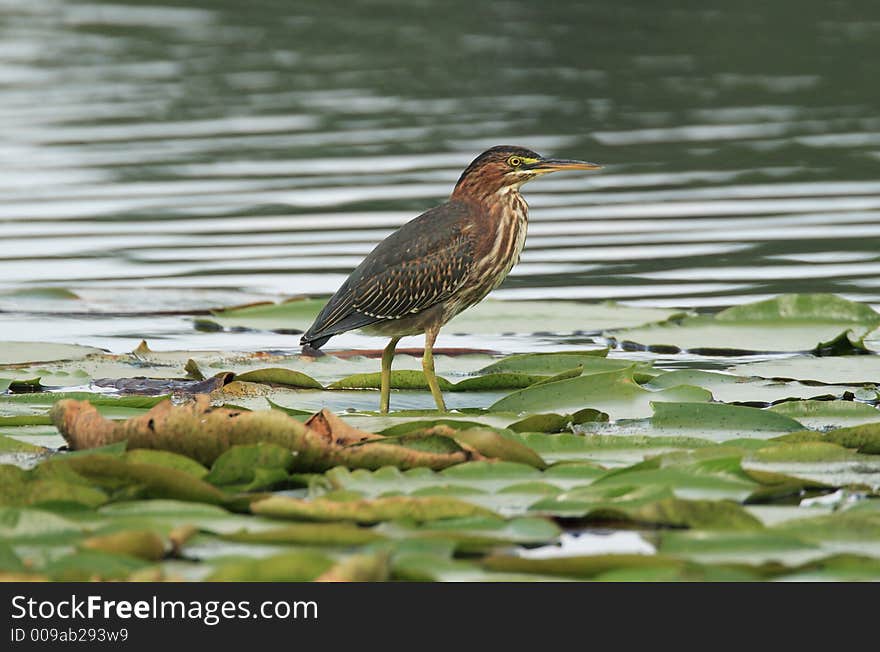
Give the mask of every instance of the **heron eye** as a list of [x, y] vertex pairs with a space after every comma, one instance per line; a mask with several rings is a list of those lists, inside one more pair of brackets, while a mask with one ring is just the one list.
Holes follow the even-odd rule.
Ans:
[[516, 156], [511, 156], [507, 161], [507, 162], [510, 166], [514, 168], [518, 167], [522, 164], [522, 160], [521, 158]]

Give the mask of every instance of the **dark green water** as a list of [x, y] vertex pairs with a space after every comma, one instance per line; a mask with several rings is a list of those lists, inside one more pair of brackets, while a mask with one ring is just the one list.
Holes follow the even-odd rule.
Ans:
[[[482, 149], [498, 143], [520, 144], [551, 155], [585, 158], [607, 165], [600, 174], [563, 174], [526, 187], [533, 215], [525, 254], [497, 297], [558, 297], [684, 307], [715, 307], [790, 291], [831, 292], [880, 304], [880, 99], [876, 79], [880, 10], [870, 2], [777, 1], [772, 3], [668, 2], [364, 2], [68, 2], [0, 1], [0, 222], [0, 339], [54, 339], [125, 348], [144, 335], [186, 345], [229, 345], [214, 338], [198, 339], [185, 318], [138, 316], [151, 311], [179, 312], [264, 297], [333, 291], [353, 266], [391, 229], [445, 198], [462, 168]], [[84, 299], [75, 306], [7, 292], [51, 286], [69, 287]], [[267, 340], [240, 338], [236, 344], [264, 346]]]

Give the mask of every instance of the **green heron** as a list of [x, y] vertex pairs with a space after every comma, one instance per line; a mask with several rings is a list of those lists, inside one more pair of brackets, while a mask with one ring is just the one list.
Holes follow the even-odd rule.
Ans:
[[519, 259], [526, 239], [528, 208], [519, 191], [523, 184], [543, 174], [563, 170], [599, 170], [599, 165], [581, 161], [544, 158], [529, 149], [511, 146], [496, 146], [479, 155], [463, 172], [447, 202], [427, 211], [401, 227], [377, 245], [352, 273], [327, 303], [301, 339], [301, 344], [316, 349], [324, 345], [332, 336], [355, 329], [392, 338], [382, 354], [380, 412], [388, 413], [392, 362], [398, 341], [405, 336], [426, 334], [422, 364], [426, 380], [439, 410], [447, 410], [434, 372], [433, 349], [440, 328], [461, 311], [479, 302], [502, 282]]

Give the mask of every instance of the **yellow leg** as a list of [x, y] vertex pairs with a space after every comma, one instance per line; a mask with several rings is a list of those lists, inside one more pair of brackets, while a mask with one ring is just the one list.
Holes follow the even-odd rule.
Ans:
[[434, 370], [433, 353], [433, 347], [440, 328], [433, 328], [427, 330], [425, 334], [425, 346], [422, 364], [425, 376], [438, 409], [442, 412], [446, 411], [445, 403], [439, 387], [436, 375]]
[[390, 394], [391, 369], [396, 347], [400, 338], [392, 338], [384, 350], [381, 361], [381, 377], [380, 400], [380, 413], [387, 414], [389, 410]]

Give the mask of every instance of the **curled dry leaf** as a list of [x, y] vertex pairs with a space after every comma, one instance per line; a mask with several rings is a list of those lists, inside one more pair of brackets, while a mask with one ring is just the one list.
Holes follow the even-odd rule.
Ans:
[[327, 409], [323, 409], [305, 421], [305, 426], [324, 437], [329, 444], [346, 445], [384, 438], [380, 435], [371, 433], [352, 427]]
[[[165, 450], [183, 454], [208, 466], [231, 446], [261, 443], [275, 444], [295, 452], [293, 471], [323, 471], [336, 466], [371, 469], [390, 465], [403, 469], [425, 467], [437, 470], [476, 458], [475, 453], [465, 450], [443, 453], [417, 450], [371, 440], [358, 446], [347, 447], [339, 444], [324, 434], [277, 410], [254, 412], [211, 406], [208, 396], [199, 395], [194, 402], [179, 406], [167, 401], [158, 404], [145, 414], [122, 421], [114, 421], [104, 418], [88, 401], [66, 400], [57, 401], [50, 412], [53, 422], [72, 449], [79, 450], [99, 447], [126, 440], [129, 447]], [[329, 425], [331, 434], [338, 420], [325, 417], [315, 421]], [[342, 437], [353, 437], [358, 431], [349, 428]]]

